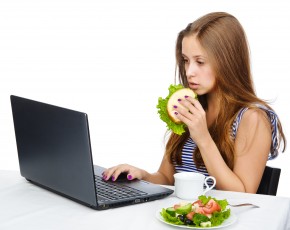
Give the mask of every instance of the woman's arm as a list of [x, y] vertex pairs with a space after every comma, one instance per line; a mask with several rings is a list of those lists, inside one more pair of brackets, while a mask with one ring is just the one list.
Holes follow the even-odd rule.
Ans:
[[215, 144], [210, 137], [207, 142], [199, 146], [203, 159], [210, 175], [214, 176], [217, 180], [217, 188], [223, 190], [238, 191], [243, 192], [256, 193], [260, 183], [270, 150], [271, 142], [271, 128], [270, 123], [265, 112], [261, 110], [249, 109], [244, 114], [238, 129], [235, 142], [235, 158], [233, 171], [228, 168], [221, 156]]
[[175, 168], [174, 167], [170, 161], [168, 156], [166, 155], [164, 155], [163, 159], [157, 172], [152, 174], [148, 173], [145, 175], [143, 179], [147, 181], [149, 181], [153, 183], [167, 185], [174, 185], [174, 178], [173, 176], [175, 172]]
[[174, 180], [173, 175], [175, 171], [174, 172], [174, 167], [169, 160], [167, 155], [164, 155], [163, 159], [157, 172], [153, 173], [149, 173], [146, 171], [142, 169], [126, 164], [122, 164], [112, 167], [108, 169], [103, 172], [103, 178], [106, 180], [113, 179], [111, 180], [116, 180], [120, 174], [121, 173], [127, 173], [127, 177], [130, 181], [131, 180], [136, 178], [148, 181], [152, 183], [168, 185], [172, 185], [174, 184]]
[[256, 193], [260, 183], [268, 158], [270, 151], [272, 140], [271, 124], [267, 116], [266, 112], [260, 109], [251, 109], [246, 111], [241, 121], [240, 126], [238, 130], [235, 143], [236, 155], [236, 159], [234, 163], [234, 167], [233, 172], [244, 182], [245, 190], [248, 192]]

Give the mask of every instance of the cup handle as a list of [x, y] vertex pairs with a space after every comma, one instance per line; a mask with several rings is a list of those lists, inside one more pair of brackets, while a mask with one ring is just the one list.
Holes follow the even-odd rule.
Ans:
[[[205, 193], [213, 189], [216, 184], [216, 180], [213, 176], [209, 176], [205, 178], [204, 182], [206, 186], [206, 188], [203, 193], [204, 196], [205, 194]], [[213, 180], [213, 185], [210, 187], [207, 182], [210, 178], [211, 179]]]

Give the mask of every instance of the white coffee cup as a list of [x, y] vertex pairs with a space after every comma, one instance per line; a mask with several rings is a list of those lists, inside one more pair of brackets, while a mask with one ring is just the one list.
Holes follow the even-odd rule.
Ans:
[[[181, 173], [176, 173], [174, 174], [175, 182], [175, 195], [181, 199], [188, 200], [193, 200], [198, 198], [198, 196], [203, 195], [207, 192], [214, 188], [215, 184], [216, 184], [216, 180], [214, 177], [210, 176], [206, 177], [206, 176], [200, 173], [188, 172], [179, 172]], [[213, 179], [213, 184], [210, 188], [207, 181], [211, 179], [212, 181]], [[205, 191], [204, 189], [204, 184], [206, 187]]]

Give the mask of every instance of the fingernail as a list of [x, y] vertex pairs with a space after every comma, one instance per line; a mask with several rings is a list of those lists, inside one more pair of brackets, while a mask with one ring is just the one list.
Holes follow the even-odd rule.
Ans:
[[177, 108], [177, 106], [175, 105], [172, 107]]
[[111, 181], [115, 181], [115, 177], [113, 175], [111, 179], [113, 180]]
[[186, 96], [185, 94], [185, 98], [188, 98], [187, 94]]
[[102, 178], [105, 180], [107, 179], [107, 176], [105, 175], [104, 174]]
[[175, 112], [173, 113], [176, 115], [179, 113]]
[[182, 99], [178, 99], [179, 103], [181, 100]]
[[128, 180], [132, 180], [132, 175], [128, 174], [127, 177]]

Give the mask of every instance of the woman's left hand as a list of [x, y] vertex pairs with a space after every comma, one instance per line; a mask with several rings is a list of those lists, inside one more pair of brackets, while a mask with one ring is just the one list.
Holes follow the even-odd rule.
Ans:
[[209, 134], [207, 124], [206, 117], [206, 113], [198, 100], [191, 97], [187, 97], [183, 98], [180, 98], [176, 103], [177, 108], [175, 108], [176, 112], [177, 112], [176, 116], [184, 123], [188, 126], [189, 131], [191, 137], [197, 145], [201, 140]]

